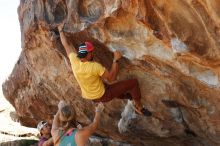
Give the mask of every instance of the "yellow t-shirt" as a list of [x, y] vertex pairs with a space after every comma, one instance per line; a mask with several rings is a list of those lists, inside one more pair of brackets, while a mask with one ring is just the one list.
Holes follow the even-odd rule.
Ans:
[[81, 62], [76, 53], [70, 53], [69, 56], [73, 73], [77, 81], [78, 82], [82, 92], [82, 97], [88, 99], [98, 99], [102, 97], [105, 91], [104, 85], [101, 79], [101, 77], [104, 73], [105, 72], [105, 68], [100, 64], [96, 62], [88, 61], [90, 62]]

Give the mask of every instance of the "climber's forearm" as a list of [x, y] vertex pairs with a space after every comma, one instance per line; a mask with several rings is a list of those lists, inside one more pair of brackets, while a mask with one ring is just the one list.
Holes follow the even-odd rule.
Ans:
[[59, 129], [60, 124], [59, 117], [59, 111], [60, 113], [59, 109], [58, 111], [54, 117], [52, 125], [52, 129], [51, 132], [52, 132]]
[[113, 62], [111, 69], [109, 73], [110, 74], [109, 81], [110, 82], [111, 82], [115, 81], [119, 71], [119, 67], [117, 62]]
[[66, 37], [63, 31], [60, 31], [60, 35], [61, 41], [65, 49], [68, 56], [70, 56], [68, 55], [72, 52], [75, 52], [75, 48], [68, 42]]

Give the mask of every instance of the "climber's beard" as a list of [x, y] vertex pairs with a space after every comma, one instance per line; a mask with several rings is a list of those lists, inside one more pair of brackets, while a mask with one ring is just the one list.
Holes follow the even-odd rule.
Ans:
[[93, 61], [94, 57], [92, 56], [89, 61]]
[[89, 58], [89, 61], [93, 61], [94, 57], [94, 55], [92, 51]]

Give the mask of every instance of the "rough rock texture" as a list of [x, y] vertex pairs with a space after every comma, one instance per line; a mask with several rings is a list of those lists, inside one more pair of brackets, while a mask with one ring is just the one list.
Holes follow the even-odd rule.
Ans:
[[112, 50], [121, 50], [125, 56], [120, 63], [121, 70], [118, 80], [130, 78], [138, 78], [141, 87], [143, 104], [155, 113], [151, 119], [135, 115], [131, 113], [123, 114], [123, 118], [127, 117], [128, 123], [124, 133], [119, 133], [118, 123], [127, 101], [119, 100], [114, 100], [106, 104], [106, 108], [97, 134], [100, 136], [135, 145], [174, 146], [215, 146], [220, 145], [220, 91], [219, 87], [220, 65], [220, 0], [214, 0], [45, 0], [21, 0], [18, 10], [22, 37], [22, 53], [10, 77], [3, 85], [3, 91], [6, 98], [15, 108], [23, 125], [36, 126], [36, 122], [42, 119], [51, 120], [57, 109], [56, 105], [61, 98], [70, 101], [77, 111], [77, 121], [84, 125], [90, 123], [94, 114], [94, 106], [91, 101], [82, 99], [79, 87], [72, 73], [68, 59], [59, 39], [59, 34], [56, 27], [61, 22], [66, 22], [65, 28], [66, 34], [75, 47], [84, 41], [93, 41], [96, 47], [95, 60], [110, 68], [112, 61]]
[[37, 142], [39, 142], [35, 140], [31, 140], [21, 139], [23, 140], [18, 140], [7, 142], [0, 143], [0, 146], [37, 146]]

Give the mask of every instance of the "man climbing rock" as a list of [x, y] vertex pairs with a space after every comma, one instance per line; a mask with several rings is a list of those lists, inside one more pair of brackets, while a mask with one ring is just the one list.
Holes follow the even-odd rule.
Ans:
[[52, 126], [48, 125], [48, 123], [44, 121], [40, 121], [37, 126], [38, 131], [39, 129], [40, 135], [41, 136], [39, 142], [38, 141], [38, 146], [53, 146], [53, 142], [51, 134], [51, 127]]
[[148, 109], [143, 107], [141, 103], [141, 95], [138, 82], [136, 79], [132, 79], [121, 81], [111, 84], [104, 83], [103, 80], [107, 80], [109, 82], [115, 81], [119, 70], [118, 62], [122, 55], [119, 51], [114, 51], [114, 59], [110, 71], [109, 71], [104, 67], [100, 64], [94, 61], [93, 60], [93, 52], [96, 50], [91, 42], [85, 42], [79, 46], [77, 54], [75, 48], [68, 42], [63, 31], [63, 24], [58, 27], [60, 34], [61, 41], [63, 45], [70, 60], [73, 73], [81, 89], [82, 95], [83, 98], [91, 100], [95, 102], [108, 102], [114, 98], [127, 99], [132, 99], [134, 102], [135, 109], [137, 113], [143, 115], [147, 116], [151, 116], [152, 114]]

